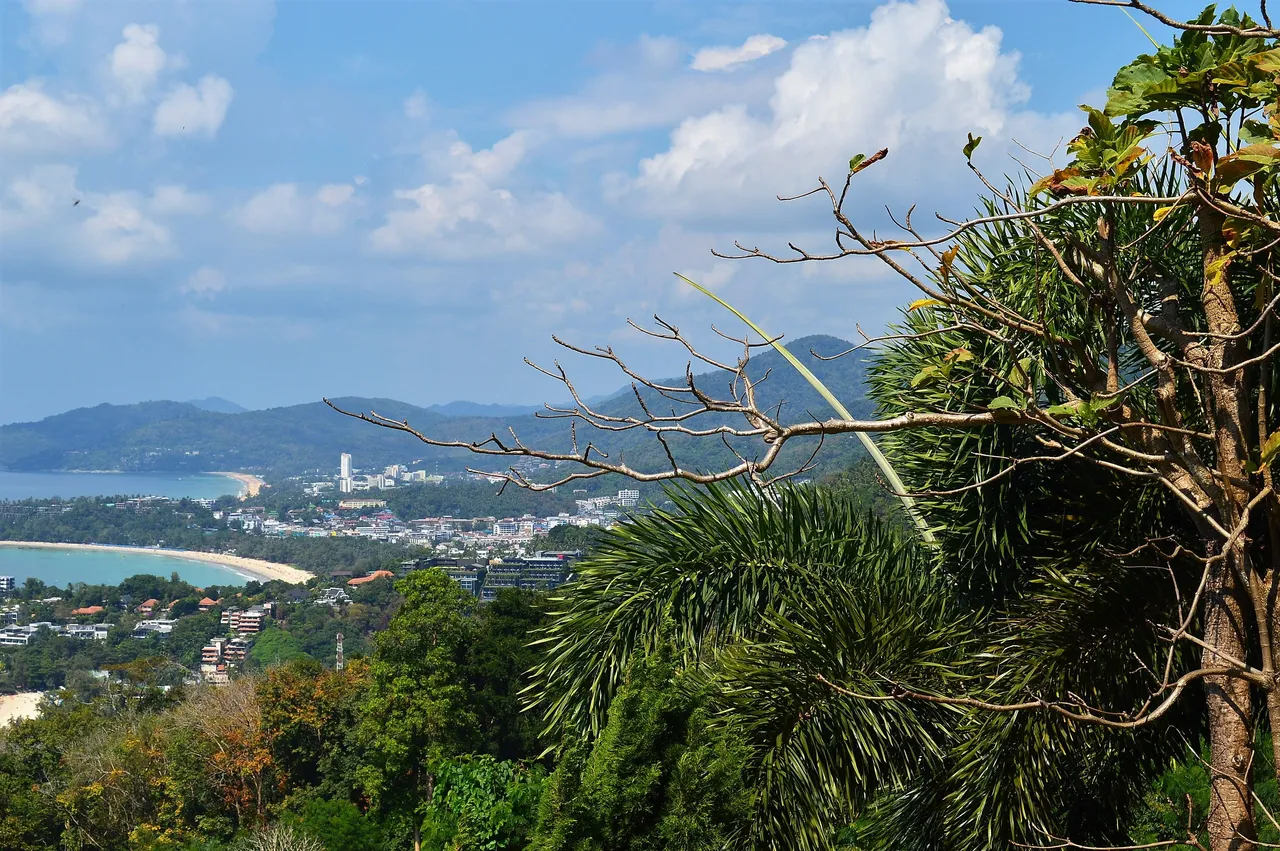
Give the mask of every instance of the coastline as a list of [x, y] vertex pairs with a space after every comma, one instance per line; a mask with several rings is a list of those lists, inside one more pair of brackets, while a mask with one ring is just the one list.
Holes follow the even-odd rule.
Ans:
[[316, 577], [312, 573], [292, 566], [238, 556], [206, 552], [111, 545], [17, 541], [0, 540], [0, 546], [23, 548], [81, 550], [153, 554], [228, 567], [249, 578], [261, 581], [277, 580], [292, 584], [302, 584]]
[[217, 475], [234, 479], [242, 485], [242, 489], [239, 495], [241, 499], [251, 498], [257, 496], [263, 487], [270, 487], [264, 480], [251, 474], [222, 471], [210, 471], [209, 475]]
[[0, 728], [22, 719], [36, 717], [39, 713], [39, 703], [43, 696], [43, 692], [21, 692], [13, 695], [0, 695]]

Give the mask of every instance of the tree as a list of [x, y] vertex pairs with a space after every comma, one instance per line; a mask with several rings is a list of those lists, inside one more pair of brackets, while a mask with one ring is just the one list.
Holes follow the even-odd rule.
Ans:
[[370, 667], [370, 683], [358, 735], [370, 754], [357, 771], [357, 778], [377, 806], [409, 821], [415, 851], [420, 851], [423, 822], [434, 798], [437, 763], [463, 750], [464, 744], [474, 736], [475, 717], [459, 675], [466, 643], [474, 626], [467, 615], [474, 601], [439, 569], [413, 572], [395, 586], [405, 600], [386, 630], [377, 636], [376, 648]]
[[529, 684], [528, 673], [541, 658], [541, 647], [531, 644], [537, 630], [546, 623], [545, 603], [537, 592], [518, 589], [501, 589], [494, 600], [480, 608], [476, 614], [474, 636], [467, 646], [463, 673], [467, 682], [481, 738], [480, 747], [500, 760], [524, 760], [538, 758], [545, 746], [539, 734], [540, 721], [530, 713], [524, 712], [520, 694]]
[[[810, 194], [827, 200], [836, 224], [835, 249], [778, 255], [741, 245], [733, 256], [793, 264], [873, 257], [920, 291], [901, 330], [890, 336], [878, 382], [882, 416], [791, 423], [761, 406], [746, 367], [753, 351], [776, 342], [744, 337], [738, 362], [716, 361], [669, 323], [648, 333], [684, 345], [693, 357], [728, 374], [731, 394], [640, 377], [610, 348], [572, 350], [617, 364], [635, 382], [639, 407], [634, 414], [608, 413], [581, 400], [557, 414], [578, 421], [564, 448], [536, 449], [513, 437], [470, 442], [432, 438], [405, 423], [371, 413], [364, 418], [428, 442], [503, 458], [535, 458], [576, 465], [554, 482], [534, 482], [517, 466], [499, 475], [534, 490], [613, 472], [643, 481], [714, 482], [743, 474], [766, 486], [797, 471], [774, 469], [789, 442], [879, 432], [890, 455], [903, 455], [926, 538], [943, 537], [936, 556], [965, 593], [994, 600], [1000, 615], [981, 632], [997, 652], [974, 653], [958, 679], [938, 683], [926, 669], [879, 674], [874, 659], [851, 671], [831, 644], [821, 647], [810, 636], [857, 643], [856, 618], [823, 600], [800, 597], [807, 610], [770, 620], [772, 634], [748, 648], [743, 676], [785, 681], [801, 658], [807, 680], [874, 715], [890, 704], [952, 707], [972, 727], [964, 750], [914, 781], [915, 806], [969, 801], [938, 829], [988, 842], [1021, 824], [1039, 838], [1063, 826], [1101, 833], [1114, 828], [1055, 812], [1049, 798], [1078, 766], [1150, 736], [1134, 766], [1144, 767], [1173, 733], [1207, 731], [1211, 796], [1205, 828], [1212, 851], [1254, 846], [1253, 746], [1261, 722], [1279, 749], [1280, 503], [1270, 466], [1280, 452], [1276, 329], [1280, 140], [1277, 38], [1263, 5], [1261, 24], [1232, 10], [1179, 24], [1138, 0], [1079, 0], [1134, 8], [1177, 30], [1173, 42], [1119, 69], [1103, 109], [1086, 108], [1088, 125], [1068, 146], [1069, 162], [1029, 184], [993, 182], [971, 160], [982, 139], [970, 137], [962, 152], [985, 191], [979, 215], [932, 237], [903, 217], [901, 239], [884, 239], [853, 222], [854, 178], [885, 161], [889, 151], [853, 155], [843, 184], [820, 183]], [[763, 441], [728, 467], [706, 470], [678, 463], [677, 440], [708, 436]], [[669, 466], [644, 470], [593, 445], [617, 430], [647, 431], [663, 446]], [[1143, 521], [1137, 529], [1108, 526], [1090, 509], [1082, 525], [1072, 507], [1101, 496], [1122, 495], [1123, 514]], [[1039, 503], [1049, 513], [1017, 529], [1019, 510], [994, 503], [1001, 493], [1054, 490], [1059, 500]], [[1140, 673], [1120, 668], [1117, 654], [1079, 643], [1071, 628], [1082, 624], [1122, 646]], [[1037, 554], [1051, 541], [1068, 545], [1068, 557], [1047, 565], [1015, 558], [1024, 546]], [[981, 788], [1000, 789], [997, 812], [981, 803]], [[997, 534], [977, 535], [984, 517], [998, 520]], [[646, 404], [644, 394], [677, 403], [678, 410]], [[1054, 764], [1048, 776], [1030, 770], [1039, 760]], [[1022, 768], [993, 755], [1019, 752]], [[990, 566], [973, 558], [977, 551], [999, 556]], [[559, 366], [545, 372], [574, 386]]]
[[537, 833], [529, 847], [533, 851], [584, 851], [588, 849], [677, 849], [681, 851], [715, 851], [746, 847], [754, 794], [745, 781], [746, 748], [735, 738], [732, 728], [712, 727], [696, 677], [677, 675], [669, 660], [660, 653], [630, 663], [625, 682], [610, 704], [608, 721], [594, 744], [570, 738], [544, 793]]

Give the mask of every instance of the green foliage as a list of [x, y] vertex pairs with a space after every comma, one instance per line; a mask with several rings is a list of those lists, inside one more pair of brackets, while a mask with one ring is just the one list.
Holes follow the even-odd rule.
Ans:
[[357, 781], [379, 808], [401, 812], [417, 826], [423, 817], [422, 807], [430, 803], [434, 782], [433, 765], [462, 750], [474, 733], [476, 718], [467, 701], [467, 691], [459, 677], [471, 624], [467, 616], [474, 600], [439, 570], [425, 570], [412, 573], [396, 585], [405, 601], [385, 632], [378, 634], [358, 738], [372, 756], [357, 769]]
[[434, 765], [436, 780], [435, 794], [426, 811], [422, 846], [429, 851], [444, 851], [448, 849], [476, 849], [480, 851], [520, 851], [525, 848], [535, 820], [545, 775], [540, 767], [529, 768], [517, 763], [495, 760], [492, 756], [481, 755], [447, 760]]
[[282, 818], [282, 822], [291, 826], [301, 833], [311, 837], [320, 842], [324, 848], [339, 851], [343, 849], [373, 849], [380, 846], [383, 838], [379, 827], [368, 819], [355, 805], [347, 801], [311, 798], [295, 810], [286, 813]]
[[695, 677], [677, 674], [670, 661], [657, 655], [635, 660], [626, 668], [625, 681], [610, 704], [608, 721], [593, 746], [572, 739], [549, 781], [530, 851], [623, 851], [627, 849], [674, 849], [678, 851], [715, 851], [745, 847], [754, 796], [743, 775], [748, 751], [729, 728], [711, 726], [703, 690]]
[[248, 658], [254, 667], [261, 669], [290, 662], [307, 656], [299, 639], [290, 633], [276, 627], [268, 627], [257, 636], [248, 654]]

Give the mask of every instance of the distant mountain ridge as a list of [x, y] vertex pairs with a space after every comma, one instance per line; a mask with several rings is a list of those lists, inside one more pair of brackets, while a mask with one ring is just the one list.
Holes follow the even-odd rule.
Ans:
[[[332, 474], [341, 453], [352, 452], [357, 468], [373, 471], [393, 463], [417, 461], [443, 471], [458, 470], [479, 461], [468, 452], [427, 446], [406, 434], [373, 426], [334, 412], [320, 401], [278, 408], [226, 412], [210, 409], [227, 400], [160, 401], [76, 409], [35, 422], [0, 426], [0, 469], [19, 471], [105, 469], [148, 471], [257, 470], [275, 475]], [[431, 437], [453, 440], [482, 440], [491, 434], [507, 435], [512, 428], [529, 445], [568, 451], [568, 422], [534, 416], [532, 406], [493, 406], [462, 402], [424, 408], [389, 399], [350, 397], [333, 400], [346, 410], [373, 412], [408, 422]], [[836, 361], [820, 361], [809, 354], [810, 349], [828, 355], [849, 349], [849, 343], [834, 337], [812, 336], [789, 342], [789, 348], [859, 417], [872, 412], [865, 393], [866, 355], [860, 352]], [[786, 421], [832, 416], [828, 405], [780, 356], [769, 350], [754, 356], [749, 372], [754, 380], [770, 372], [759, 393], [768, 405], [780, 404]], [[668, 463], [659, 443], [641, 430], [606, 434], [579, 426], [579, 444], [589, 440], [640, 469], [660, 468]], [[682, 466], [710, 467], [732, 462], [733, 455], [721, 442], [676, 436], [672, 443]], [[626, 388], [593, 404], [602, 412], [617, 416], [640, 415], [632, 390]], [[698, 375], [698, 384], [717, 394], [727, 390], [727, 374]], [[828, 441], [824, 453], [839, 457], [855, 450], [850, 441]], [[664, 402], [653, 392], [645, 392], [646, 404], [659, 405]], [[797, 458], [812, 451], [796, 446]], [[505, 467], [500, 457], [493, 466]]]
[[186, 403], [206, 411], [233, 414], [246, 412], [248, 409], [222, 397], [212, 396], [197, 400], [188, 400]]

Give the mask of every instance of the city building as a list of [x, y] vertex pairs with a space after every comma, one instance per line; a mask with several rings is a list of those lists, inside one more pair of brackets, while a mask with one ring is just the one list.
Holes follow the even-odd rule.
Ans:
[[140, 621], [135, 627], [132, 633], [133, 638], [145, 639], [153, 635], [164, 637], [170, 634], [178, 621], [174, 619], [155, 619]]
[[16, 578], [12, 576], [0, 576], [0, 595], [8, 595], [14, 593], [16, 590]]
[[340, 479], [352, 479], [352, 456], [348, 453], [342, 453], [340, 457]]
[[640, 498], [640, 494], [639, 490], [630, 489], [618, 490], [616, 501], [619, 506], [626, 507], [635, 507], [638, 503]]
[[51, 622], [38, 622], [22, 626], [10, 625], [0, 629], [0, 646], [26, 646], [41, 629], [58, 630]]

